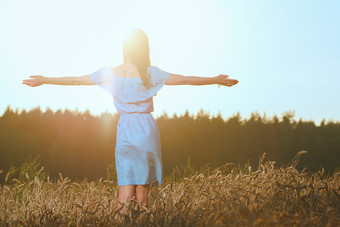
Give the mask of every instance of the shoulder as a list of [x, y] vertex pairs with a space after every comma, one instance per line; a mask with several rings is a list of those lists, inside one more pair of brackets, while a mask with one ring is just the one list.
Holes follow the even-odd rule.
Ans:
[[159, 77], [160, 71], [160, 69], [156, 66], [149, 66], [147, 69], [148, 73], [150, 74], [151, 78], [155, 78]]
[[164, 71], [162, 70], [157, 66], [152, 65], [154, 66], [149, 66], [148, 69], [151, 73], [161, 73]]
[[163, 71], [160, 67], [156, 66], [151, 66], [149, 67], [150, 71], [151, 79], [153, 82], [153, 83], [160, 84], [164, 83], [166, 81], [170, 75], [171, 74], [166, 71]]
[[123, 65], [121, 64], [122, 65], [112, 66], [107, 66], [107, 69], [111, 71], [112, 73], [117, 74], [121, 74], [119, 73], [123, 71]]
[[164, 75], [165, 76], [169, 74], [168, 72], [163, 70], [163, 69], [157, 66], [150, 66], [150, 71], [155, 74], [158, 74], [162, 76]]
[[151, 72], [155, 71], [156, 66], [148, 66], [147, 69], [150, 73]]

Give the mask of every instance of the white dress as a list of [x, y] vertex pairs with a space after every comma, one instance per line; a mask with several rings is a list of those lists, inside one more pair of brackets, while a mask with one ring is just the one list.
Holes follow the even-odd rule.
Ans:
[[153, 98], [166, 82], [170, 74], [155, 66], [147, 67], [151, 77], [152, 88], [148, 89], [143, 85], [141, 78], [127, 78], [114, 75], [109, 67], [105, 66], [90, 74], [91, 80], [112, 95], [114, 104], [120, 115], [117, 128], [117, 133], [115, 151], [115, 159], [118, 182], [118, 186], [125, 185], [142, 185], [150, 183], [156, 179], [159, 185], [163, 183], [163, 172], [161, 148], [161, 144], [159, 132], [157, 124], [151, 113], [154, 109], [153, 104]]

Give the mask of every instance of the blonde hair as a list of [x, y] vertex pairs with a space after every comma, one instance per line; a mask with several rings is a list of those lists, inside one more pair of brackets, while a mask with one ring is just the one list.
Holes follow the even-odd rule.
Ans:
[[136, 66], [138, 70], [144, 86], [148, 88], [149, 89], [151, 85], [151, 77], [147, 70], [148, 66], [151, 66], [151, 63], [149, 53], [149, 43], [148, 38], [144, 32], [143, 30], [136, 28], [130, 31], [130, 32], [124, 41], [123, 46], [123, 58], [124, 64], [128, 59]]

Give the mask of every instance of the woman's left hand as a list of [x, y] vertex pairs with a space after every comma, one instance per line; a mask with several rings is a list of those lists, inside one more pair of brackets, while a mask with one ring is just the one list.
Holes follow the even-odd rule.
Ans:
[[33, 75], [29, 77], [33, 79], [29, 79], [23, 80], [22, 84], [25, 84], [29, 86], [34, 87], [39, 86], [44, 84], [44, 78], [46, 77], [39, 75]]
[[221, 74], [216, 77], [217, 78], [217, 82], [218, 86], [221, 86], [222, 85], [230, 87], [237, 84], [239, 81], [235, 79], [231, 79], [230, 80], [229, 75], [228, 75]]

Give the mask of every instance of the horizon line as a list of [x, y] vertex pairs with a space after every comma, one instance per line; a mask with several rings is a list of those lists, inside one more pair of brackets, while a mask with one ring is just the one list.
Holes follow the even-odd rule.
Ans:
[[[242, 117], [240, 110], [230, 116], [223, 116], [220, 110], [217, 114], [212, 114], [207, 110], [201, 109], [195, 113], [197, 114], [191, 114], [187, 108], [184, 113], [180, 113], [174, 112], [171, 117], [164, 109], [161, 115], [154, 118], [157, 119], [165, 115], [167, 115], [169, 118], [182, 117], [188, 114], [189, 117], [193, 117], [196, 120], [200, 113], [204, 116], [208, 116], [209, 120], [214, 118], [221, 117], [225, 121], [229, 119], [234, 117], [239, 116], [241, 121], [249, 120], [253, 115], [258, 116], [262, 119], [268, 121], [272, 121], [275, 117], [282, 121], [285, 116], [290, 116], [294, 122], [313, 122], [317, 126], [321, 126], [322, 122], [324, 124], [334, 123], [332, 124], [340, 124], [340, 121], [331, 119], [326, 120], [324, 117], [319, 124], [316, 124], [315, 120], [303, 120], [301, 116], [298, 120], [295, 117], [295, 110], [283, 111], [279, 117], [276, 113], [269, 117], [265, 112], [262, 116], [257, 110], [251, 112], [249, 118]], [[48, 111], [55, 113], [60, 111], [61, 113], [70, 112], [82, 114], [89, 112], [91, 116], [95, 117], [99, 117], [104, 114], [108, 113], [114, 116], [115, 115], [120, 113], [117, 111], [112, 112], [107, 110], [103, 111], [99, 114], [92, 113], [87, 107], [86, 110], [78, 110], [77, 106], [74, 110], [70, 109], [67, 107], [63, 108], [59, 108], [55, 111], [50, 107], [46, 107], [44, 111], [40, 105], [33, 107], [29, 109], [16, 107], [17, 108], [12, 108], [9, 103], [5, 109], [0, 115], [0, 119], [7, 111], [11, 111], [15, 113], [20, 114], [25, 111], [26, 112], [30, 112], [34, 110], [39, 109], [41, 113], [45, 113]]]

